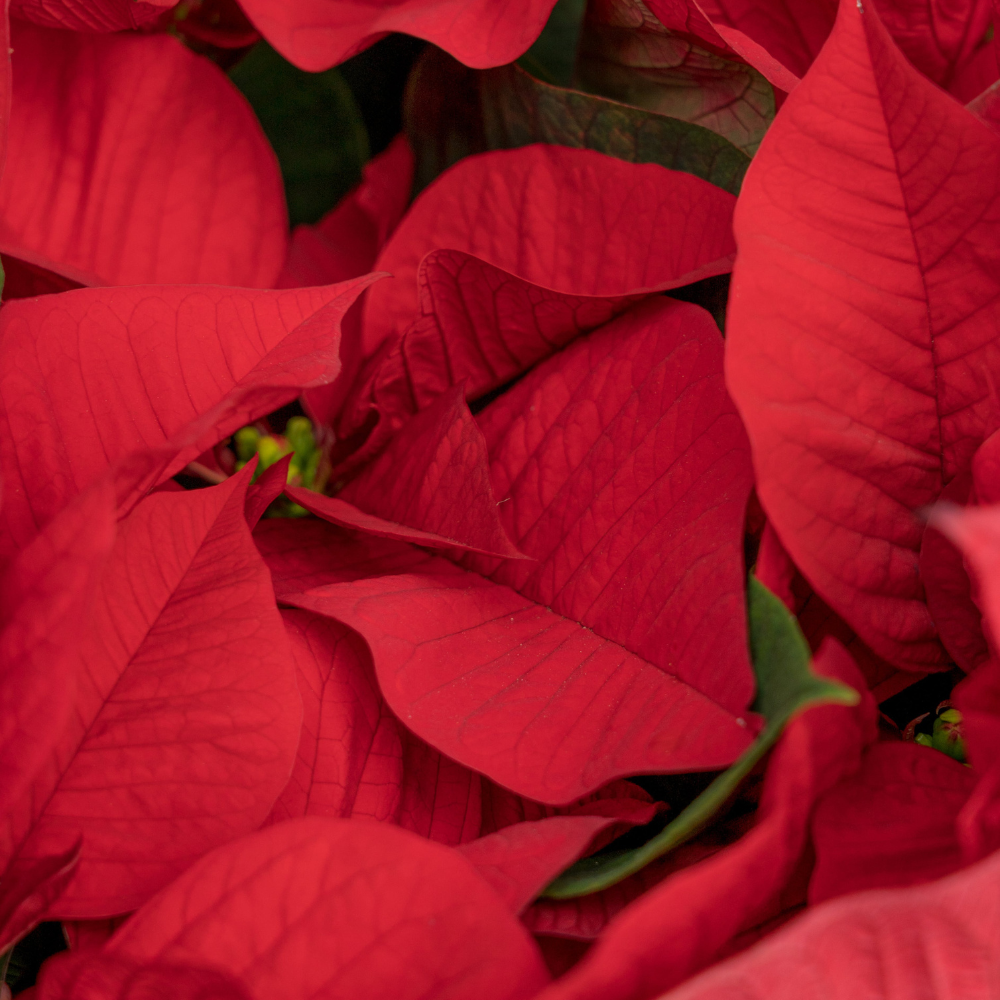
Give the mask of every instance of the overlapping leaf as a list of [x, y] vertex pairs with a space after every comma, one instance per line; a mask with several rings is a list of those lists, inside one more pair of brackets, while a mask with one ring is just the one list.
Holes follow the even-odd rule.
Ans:
[[35, 1000], [150, 1000], [154, 997], [169, 995], [173, 1000], [249, 1000], [250, 994], [238, 980], [216, 969], [195, 965], [172, 963], [142, 963], [122, 957], [91, 952], [81, 953], [58, 954], [45, 964], [37, 988], [32, 994]]
[[787, 550], [816, 590], [874, 650], [898, 666], [917, 671], [946, 662], [927, 609], [917, 571], [922, 525], [911, 512], [937, 498], [945, 484], [966, 467], [993, 420], [988, 384], [997, 360], [990, 344], [1000, 318], [996, 261], [1000, 225], [1000, 185], [972, 183], [971, 177], [1000, 177], [1000, 138], [909, 66], [872, 11], [844, 1], [830, 41], [771, 129], [746, 180], [735, 224], [740, 249], [728, 319], [727, 382], [750, 433], [761, 500]]
[[150, 485], [172, 474], [227, 433], [293, 399], [304, 386], [329, 382], [338, 374], [339, 321], [369, 279], [339, 285], [283, 292], [176, 286], [89, 289], [6, 304], [0, 316], [0, 460], [7, 483], [2, 550], [8, 552], [25, 544], [68, 500], [104, 472], [137, 450], [156, 449], [165, 452]]
[[911, 743], [882, 743], [867, 750], [860, 772], [831, 791], [820, 805], [814, 818], [813, 833], [817, 862], [808, 888], [811, 903], [866, 889], [902, 887], [927, 882], [958, 870], [964, 864], [955, 829], [955, 820], [976, 782], [974, 773], [943, 753]]
[[586, 150], [537, 145], [515, 150], [485, 154], [463, 161], [417, 199], [378, 259], [377, 269], [389, 271], [396, 279], [372, 290], [365, 303], [364, 340], [369, 354], [382, 342], [403, 335], [418, 312], [417, 267], [427, 252], [444, 248], [463, 251], [544, 288], [575, 295], [614, 296], [640, 291], [659, 291], [728, 270], [733, 248], [729, 229], [734, 198], [700, 179], [650, 164], [632, 165]]
[[276, 160], [250, 108], [217, 67], [186, 50], [176, 39], [164, 36], [93, 35], [54, 31], [16, 22], [11, 40], [15, 50], [9, 157], [0, 187], [0, 251], [86, 284], [119, 284], [200, 282], [265, 287], [274, 283], [285, 256], [287, 219]]
[[287, 495], [307, 509], [335, 523], [436, 548], [457, 548], [505, 558], [525, 558], [512, 544], [500, 522], [489, 474], [486, 443], [464, 400], [464, 387], [459, 384], [412, 418], [392, 440], [387, 448], [333, 498], [323, 497], [304, 489], [288, 488]]
[[771, 86], [761, 74], [745, 62], [725, 58], [692, 42], [691, 38], [666, 29], [638, 5], [631, 7], [618, 1], [611, 3], [597, 3], [589, 6], [577, 64], [577, 76], [586, 89], [628, 104], [708, 128], [726, 139], [747, 155], [753, 155], [775, 114], [775, 97]]
[[[650, 1000], [710, 963], [738, 930], [755, 925], [757, 916], [790, 880], [806, 844], [810, 809], [817, 798], [858, 765], [862, 746], [875, 738], [874, 704], [864, 700], [859, 706], [821, 705], [809, 709], [789, 724], [769, 763], [754, 827], [733, 845], [661, 882], [620, 913], [581, 963], [540, 995], [546, 1000]], [[815, 661], [821, 674], [861, 687], [861, 678], [847, 654], [832, 640]]]
[[709, 315], [695, 306], [661, 299], [644, 303], [542, 364], [480, 414], [503, 526], [530, 560], [520, 569], [470, 554], [467, 563], [496, 582], [438, 561], [392, 575], [332, 584], [284, 599], [349, 624], [367, 639], [386, 700], [403, 722], [441, 751], [531, 799], [560, 803], [579, 797], [618, 775], [713, 768], [749, 739], [744, 712], [754, 688], [746, 647], [741, 533], [750, 483], [745, 438], [721, 381], [721, 340]]
[[384, 824], [312, 818], [281, 824], [220, 849], [202, 860], [134, 916], [106, 946], [108, 954], [148, 962], [210, 963], [240, 978], [257, 1000], [279, 996], [294, 1000], [368, 997], [407, 1000], [431, 996], [445, 1000], [515, 1000], [532, 996], [548, 979], [535, 945], [493, 891], [457, 853]]
[[388, 708], [378, 688], [367, 649], [357, 635], [338, 622], [303, 611], [290, 609], [281, 612], [288, 634], [304, 704], [303, 730], [291, 779], [273, 807], [270, 823], [304, 816], [364, 818], [393, 823], [429, 839], [456, 845], [478, 836], [480, 829], [480, 777], [432, 749], [403, 727]]
[[749, 952], [720, 965], [668, 994], [663, 1000], [730, 1000], [735, 996], [749, 1000], [797, 1000], [802, 997], [820, 995], [833, 1000], [847, 1000], [863, 995], [874, 1000], [919, 996], [934, 1000], [948, 1000], [952, 997], [989, 997], [999, 988], [995, 944], [1000, 927], [1000, 854], [929, 886], [851, 895], [818, 908]]
[[507, 64], [522, 54], [540, 34], [556, 0], [404, 0], [241, 0], [242, 7], [267, 40], [292, 63], [308, 71], [320, 71], [344, 60], [391, 32], [402, 32], [429, 40], [470, 66], [483, 67]]
[[427, 49], [420, 57], [409, 77], [404, 106], [404, 124], [417, 156], [417, 189], [421, 189], [464, 156], [486, 151], [516, 148], [540, 142], [594, 150], [628, 162], [652, 163], [693, 174], [736, 194], [750, 159], [720, 134], [700, 125], [538, 79], [517, 64], [479, 72], [466, 68], [437, 49]]
[[74, 879], [49, 914], [70, 918], [104, 917], [132, 910], [212, 847], [259, 826], [287, 781], [298, 742], [302, 708], [290, 656], [266, 570], [252, 544], [243, 512], [249, 471], [213, 489], [148, 496], [120, 526], [117, 541], [94, 594], [94, 613], [80, 639], [78, 681], [73, 715], [27, 792], [7, 814], [0, 845], [4, 879], [83, 838], [82, 857]]

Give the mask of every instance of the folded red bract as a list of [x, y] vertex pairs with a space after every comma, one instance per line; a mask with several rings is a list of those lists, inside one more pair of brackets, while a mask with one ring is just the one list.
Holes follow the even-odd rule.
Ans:
[[727, 381], [753, 442], [758, 495], [784, 545], [815, 589], [875, 651], [905, 670], [927, 669], [947, 662], [924, 600], [917, 564], [922, 525], [912, 512], [936, 499], [945, 485], [967, 465], [996, 418], [988, 383], [1000, 376], [991, 342], [1000, 319], [1000, 138], [911, 67], [893, 43], [873, 11], [843, 0], [834, 33], [766, 137], [747, 177], [734, 221], [739, 249], [728, 318]]

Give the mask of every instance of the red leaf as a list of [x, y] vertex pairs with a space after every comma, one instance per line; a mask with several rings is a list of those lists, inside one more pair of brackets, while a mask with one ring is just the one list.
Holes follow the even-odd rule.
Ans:
[[826, 47], [765, 138], [743, 187], [736, 223], [739, 251], [728, 315], [727, 380], [753, 443], [758, 494], [782, 541], [813, 587], [879, 655], [910, 671], [946, 663], [923, 597], [917, 564], [922, 527], [911, 511], [936, 499], [944, 484], [964, 468], [990, 427], [989, 371], [1000, 368], [990, 333], [1000, 321], [1000, 139], [906, 63], [873, 13], [843, 0], [837, 25]]
[[[813, 802], [846, 774], [857, 768], [863, 745], [875, 737], [875, 704], [865, 698], [859, 707], [827, 706], [812, 707], [789, 723], [770, 760], [755, 825], [742, 839], [710, 859], [677, 873], [638, 899], [611, 923], [581, 963], [542, 994], [538, 1000], [642, 1000], [655, 997], [709, 963], [741, 928], [750, 924], [792, 877], [807, 842], [809, 814]], [[814, 665], [821, 672], [861, 687], [861, 678], [849, 657], [833, 640], [826, 645]]]
[[635, 165], [596, 152], [539, 144], [512, 150], [487, 153], [461, 160], [418, 197], [379, 256], [378, 268], [396, 276], [369, 292], [364, 311], [364, 351], [370, 356], [382, 342], [399, 340], [418, 313], [418, 268], [426, 253], [440, 249], [459, 250], [544, 288], [573, 295], [613, 297], [631, 293], [660, 291], [731, 270], [733, 196], [693, 175], [650, 164]]
[[[414, 156], [404, 135], [400, 135], [364, 168], [362, 182], [315, 226], [299, 226], [294, 230], [287, 260], [276, 287], [297, 287], [332, 283], [358, 276], [372, 269], [379, 252], [400, 221], [410, 201], [414, 168]], [[304, 406], [317, 424], [332, 426], [362, 362], [360, 343], [361, 306], [359, 301], [346, 315], [341, 355], [345, 374], [337, 382], [307, 391], [303, 397]]]
[[998, 988], [998, 941], [1000, 930], [1000, 853], [981, 864], [926, 886], [855, 894], [819, 907], [743, 955], [719, 965], [668, 995], [672, 1000], [792, 1000], [815, 996], [830, 1000], [913, 998], [944, 1000], [960, 997], [990, 997]]
[[77, 680], [78, 649], [82, 632], [91, 615], [94, 588], [115, 540], [114, 498], [109, 484], [105, 479], [77, 498], [10, 562], [0, 580], [0, 662], [4, 665], [0, 691], [0, 815], [8, 815], [60, 741], [73, 711]]
[[223, 971], [198, 965], [167, 962], [141, 963], [128, 957], [89, 952], [82, 953], [73, 952], [56, 955], [43, 964], [38, 985], [32, 995], [34, 1000], [157, 1000], [162, 997], [174, 1000], [250, 1000], [251, 995], [239, 980]]
[[21, 866], [12, 873], [5, 873], [0, 900], [0, 949], [6, 952], [42, 920], [46, 912], [59, 898], [74, 875], [80, 860], [81, 839], [77, 841], [63, 852], [40, 858], [29, 864]]
[[466, 562], [532, 600], [582, 624], [684, 681], [735, 715], [744, 711], [754, 692], [746, 635], [742, 528], [752, 480], [746, 438], [721, 376], [723, 343], [709, 314], [695, 306], [659, 297], [636, 307], [541, 365], [483, 411], [480, 418], [490, 455], [494, 490], [502, 499], [499, 517], [518, 548], [537, 561], [500, 564], [472, 556]]
[[168, 36], [58, 33], [21, 22], [14, 25], [12, 44], [15, 50], [10, 150], [0, 189], [0, 250], [88, 284], [203, 283], [268, 287], [274, 283], [285, 255], [287, 218], [278, 164], [249, 106], [217, 67]]
[[877, 0], [876, 8], [886, 28], [911, 63], [926, 76], [943, 87], [948, 89], [957, 71], [971, 56], [983, 39], [992, 16], [993, 8], [992, 0], [888, 0]]
[[71, 919], [102, 917], [130, 911], [212, 847], [259, 826], [287, 781], [299, 736], [302, 709], [289, 651], [266, 571], [253, 547], [244, 516], [246, 473], [212, 489], [150, 495], [119, 527], [119, 537], [96, 591], [93, 618], [81, 641], [79, 679], [74, 714], [49, 759], [0, 832], [0, 862], [8, 866], [3, 880], [40, 857], [58, 852], [83, 834], [82, 858], [74, 880], [47, 916]]
[[408, 544], [383, 539], [367, 534], [357, 535], [321, 521], [303, 521], [276, 519], [262, 522], [254, 533], [254, 540], [271, 573], [274, 589], [279, 598], [331, 583], [349, 581], [382, 574], [418, 572], [434, 558]]
[[649, 822], [657, 812], [655, 804], [624, 799], [625, 810], [619, 816], [597, 815], [566, 815], [519, 823], [467, 843], [458, 849], [498, 893], [514, 913], [519, 913], [562, 871], [581, 857], [598, 848], [593, 842], [603, 833], [608, 841], [631, 827]]
[[[6, 304], [0, 314], [0, 461], [9, 490], [0, 517], [5, 525], [0, 550], [7, 553], [23, 545], [76, 493], [131, 453], [157, 449], [155, 463], [140, 456], [133, 478], [149, 487], [170, 476], [225, 435], [296, 397], [302, 386], [330, 381], [338, 372], [339, 319], [371, 278], [362, 278], [340, 285], [296, 291], [271, 292], [203, 286], [174, 286], [89, 289]], [[137, 485], [130, 503], [143, 494]]]
[[407, 1000], [432, 996], [437, 1000], [516, 1000], [532, 996], [548, 979], [535, 945], [494, 893], [456, 852], [383, 824], [311, 818], [280, 824], [211, 853], [132, 917], [107, 946], [107, 953], [149, 961], [211, 963], [241, 978], [258, 1000], [280, 996], [288, 1000], [356, 998]]
[[[341, 435], [367, 432], [374, 417], [378, 422], [361, 447], [349, 457], [350, 464], [358, 464], [377, 453], [409, 417], [464, 380], [469, 398], [478, 398], [505, 385], [585, 332], [596, 329], [647, 296], [643, 293], [607, 297], [570, 295], [537, 286], [460, 251], [438, 250], [425, 255], [418, 272], [421, 313], [399, 341], [389, 341], [369, 360], [340, 420]], [[339, 381], [333, 391], [341, 392]]]
[[977, 780], [971, 771], [942, 753], [913, 743], [881, 743], [868, 749], [859, 772], [831, 790], [819, 805], [813, 820], [813, 839], [818, 860], [809, 887], [809, 900], [812, 905], [833, 897], [872, 888], [901, 887], [931, 881], [961, 868], [963, 861], [955, 831], [955, 820]]
[[402, 726], [388, 708], [378, 688], [367, 649], [360, 637], [339, 623], [298, 609], [281, 612], [291, 644], [305, 711], [297, 758], [289, 783], [279, 797], [268, 821], [274, 823], [303, 816], [368, 818], [393, 823], [429, 839], [449, 844], [459, 844], [480, 834], [480, 778], [426, 745]]
[[10, 0], [10, 13], [13, 17], [51, 28], [60, 28], [83, 32], [112, 32], [149, 26], [159, 18], [165, 9], [174, 5], [172, 0], [66, 0]]
[[457, 385], [411, 419], [392, 440], [387, 448], [332, 500], [302, 489], [288, 489], [288, 495], [312, 512], [347, 527], [356, 527], [384, 537], [397, 538], [436, 548], [457, 548], [508, 559], [525, 558], [512, 544], [500, 522], [491, 483], [486, 443], [466, 404], [464, 387]]
[[621, 775], [711, 769], [729, 764], [749, 743], [748, 730], [710, 700], [625, 649], [503, 587], [434, 559], [420, 575], [404, 574], [335, 584], [285, 598], [289, 603], [333, 617], [360, 632], [372, 651], [380, 686], [389, 706], [414, 732], [448, 756], [528, 798], [556, 804], [570, 802]]
[[956, 829], [966, 863], [978, 860], [1000, 847], [1000, 668], [995, 660], [978, 668], [952, 692], [955, 702], [962, 714], [970, 761], [980, 780], [956, 820]]
[[[924, 585], [928, 607], [943, 644], [954, 661], [967, 672], [989, 658], [989, 650], [982, 628], [982, 616], [973, 599], [971, 583], [961, 554], [940, 532], [931, 528], [924, 531], [920, 551], [920, 573]], [[967, 472], [959, 474], [943, 491], [940, 500], [944, 502], [964, 504], [968, 501], [971, 487], [971, 475]]]
[[279, 52], [300, 68], [316, 72], [346, 60], [389, 33], [401, 32], [428, 40], [471, 67], [482, 68], [510, 63], [526, 51], [539, 35], [554, 4], [554, 0], [377, 0], [365, 3], [336, 0], [241, 0], [241, 5], [256, 27]]
[[[251, 531], [254, 529], [269, 506], [275, 500], [285, 491], [289, 466], [293, 455], [288, 454], [263, 471], [256, 482], [248, 486], [245, 510], [246, 520]], [[251, 462], [256, 470], [257, 461], [255, 457]]]

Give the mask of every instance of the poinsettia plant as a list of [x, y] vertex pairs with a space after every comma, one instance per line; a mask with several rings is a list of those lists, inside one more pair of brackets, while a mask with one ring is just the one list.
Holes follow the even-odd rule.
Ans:
[[570, 1000], [753, 996], [993, 996], [998, 965], [1000, 810], [1000, 72], [990, 0], [368, 0], [11, 0], [0, 24], [0, 262], [0, 700], [0, 978], [33, 1000], [396, 997]]

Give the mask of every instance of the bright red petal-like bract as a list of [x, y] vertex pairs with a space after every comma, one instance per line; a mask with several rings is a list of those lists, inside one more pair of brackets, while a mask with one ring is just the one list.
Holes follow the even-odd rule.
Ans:
[[730, 230], [733, 196], [698, 178], [651, 164], [634, 165], [591, 151], [540, 145], [468, 158], [449, 171], [417, 200], [378, 260], [399, 278], [369, 300], [365, 312], [366, 336], [371, 344], [405, 331], [417, 310], [417, 266], [428, 251], [444, 248], [461, 251], [543, 288], [572, 295], [612, 297], [631, 293], [659, 291], [728, 270], [734, 248]]
[[723, 343], [709, 314], [696, 306], [659, 297], [638, 306], [549, 359], [483, 411], [480, 418], [489, 451], [494, 489], [502, 499], [499, 516], [514, 544], [535, 561], [501, 563], [470, 557], [465, 563], [561, 615], [581, 623], [687, 683], [735, 715], [742, 713], [753, 697], [754, 681], [747, 651], [742, 541], [751, 474], [746, 436], [721, 378]]
[[955, 820], [976, 782], [975, 774], [945, 754], [914, 743], [880, 743], [868, 749], [859, 772], [833, 789], [818, 806], [813, 823], [813, 840], [818, 858], [809, 886], [810, 903], [818, 903], [833, 897], [867, 889], [901, 887], [930, 881], [957, 870], [964, 864], [955, 831]]
[[151, 25], [162, 15], [165, 9], [174, 6], [174, 0], [10, 0], [10, 13], [12, 17], [33, 22], [44, 27], [65, 29], [81, 32], [113, 32], [139, 28]]
[[574, 295], [603, 296], [660, 291], [731, 270], [733, 196], [698, 177], [652, 164], [632, 164], [597, 152], [541, 144], [469, 157], [452, 167], [417, 198], [378, 258], [377, 267], [396, 277], [371, 290], [364, 307], [364, 343], [369, 354], [383, 342], [400, 338], [418, 314], [418, 268], [426, 253], [441, 249], [460, 250], [541, 287]]
[[993, 12], [992, 0], [876, 0], [875, 7], [887, 29], [899, 47], [913, 65], [931, 80], [943, 87], [948, 88], [956, 74], [983, 40]]
[[385, 824], [310, 818], [285, 822], [211, 853], [132, 917], [104, 949], [109, 953], [148, 962], [210, 963], [245, 981], [255, 1000], [358, 1000], [417, 1000], [432, 996], [437, 1000], [520, 1000], [532, 997], [548, 978], [534, 943], [497, 896], [458, 853]]
[[415, 546], [365, 533], [350, 531], [320, 520], [293, 521], [285, 519], [264, 520], [254, 532], [254, 539], [271, 573], [276, 595], [279, 599], [323, 585], [397, 573], [421, 572], [425, 566], [434, 562], [434, 557]]
[[302, 707], [290, 654], [266, 569], [254, 548], [243, 513], [249, 470], [219, 486], [194, 492], [160, 493], [148, 497], [119, 526], [118, 538], [95, 593], [93, 616], [81, 640], [75, 712], [52, 753], [0, 831], [0, 861], [10, 872], [64, 849], [83, 834], [82, 859], [72, 882], [49, 916], [74, 919], [112, 916], [133, 909], [211, 848], [259, 826], [288, 779], [299, 737]]
[[[338, 372], [339, 322], [370, 278], [322, 288], [273, 292], [202, 286], [166, 286], [88, 289], [5, 304], [0, 316], [0, 456], [5, 484], [0, 552], [9, 553], [22, 546], [79, 491], [132, 452], [167, 448], [158, 479], [167, 478], [228, 433], [294, 399], [303, 386], [333, 381]], [[195, 440], [181, 439], [189, 424], [196, 428]]]
[[836, 28], [806, 78], [790, 97], [747, 174], [735, 220], [739, 250], [728, 314], [726, 380], [753, 443], [758, 495], [783, 543], [814, 588], [879, 655], [910, 671], [947, 663], [927, 608], [917, 568], [922, 525], [912, 511], [936, 500], [944, 485], [967, 466], [980, 442], [994, 427], [989, 381], [1000, 376], [1000, 356], [993, 344], [1000, 314], [1000, 138], [906, 63], [873, 12], [843, 0]]
[[310, 71], [324, 70], [351, 57], [389, 33], [400, 32], [428, 40], [471, 67], [480, 68], [502, 65], [517, 59], [538, 38], [556, 0], [241, 0], [241, 6], [266, 39], [283, 55], [300, 68]]
[[15, 23], [12, 35], [14, 76], [7, 163], [0, 185], [0, 251], [86, 284], [202, 283], [264, 287], [274, 284], [285, 257], [287, 220], [282, 181], [275, 157], [249, 105], [217, 67], [166, 35], [78, 34]]
[[745, 954], [720, 965], [665, 996], [664, 1000], [799, 1000], [805, 997], [822, 997], [826, 1000], [895, 1000], [899, 998], [930, 1000], [986, 1000], [1000, 992], [1000, 854], [995, 854], [986, 861], [927, 886], [855, 894], [819, 907]]
[[305, 611], [290, 609], [282, 611], [296, 666], [305, 714], [297, 757], [291, 779], [273, 807], [270, 823], [304, 816], [362, 818], [394, 823], [431, 840], [456, 845], [478, 836], [480, 828], [480, 777], [434, 750], [403, 727], [388, 708], [380, 692], [365, 644], [355, 633], [338, 622]]
[[[858, 766], [862, 747], [875, 738], [875, 705], [867, 697], [855, 708], [828, 705], [810, 708], [788, 725], [770, 760], [754, 827], [737, 842], [709, 859], [673, 875], [640, 897], [611, 923], [582, 962], [542, 994], [538, 1000], [650, 1000], [714, 960], [721, 948], [741, 929], [753, 926], [760, 914], [789, 881], [806, 846], [811, 806], [825, 791]], [[831, 639], [814, 663], [819, 672], [863, 688], [862, 678], [844, 650]]]
[[45, 856], [27, 864], [22, 864], [4, 873], [3, 884], [0, 894], [0, 947], [7, 951], [36, 926], [63, 893], [76, 872], [80, 859], [82, 837], [60, 853]]
[[748, 728], [704, 696], [620, 646], [506, 588], [435, 559], [419, 574], [401, 574], [327, 586], [284, 598], [287, 602], [337, 619], [361, 633], [371, 649], [380, 686], [389, 705], [405, 725], [443, 753], [516, 792], [537, 801], [563, 805], [587, 794], [615, 778], [632, 774], [713, 769], [728, 765], [749, 743]]
[[33, 1000], [157, 1000], [168, 997], [172, 1000], [251, 1000], [250, 993], [238, 979], [220, 970], [196, 965], [167, 962], [142, 963], [127, 957], [90, 951], [82, 953], [73, 952], [56, 955], [43, 965], [37, 987], [31, 994]]
[[[459, 548], [504, 558], [524, 558], [512, 544], [500, 522], [491, 482], [486, 442], [466, 404], [464, 388], [459, 384], [412, 418], [392, 440], [387, 448], [331, 500], [300, 489], [288, 490], [289, 495], [307, 509], [340, 524], [437, 548]], [[375, 518], [352, 516], [351, 506]], [[374, 518], [385, 522], [382, 526], [373, 523]]]
[[13, 559], [0, 578], [0, 661], [3, 665], [3, 681], [0, 685], [0, 774], [0, 816], [8, 814], [59, 741], [74, 708], [78, 646], [91, 610], [93, 589], [115, 540], [115, 498], [109, 482], [101, 480], [74, 501]]

